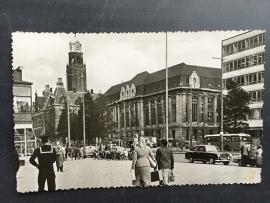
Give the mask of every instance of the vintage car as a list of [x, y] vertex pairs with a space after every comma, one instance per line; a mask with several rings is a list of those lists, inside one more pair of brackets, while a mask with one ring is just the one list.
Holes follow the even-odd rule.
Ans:
[[192, 150], [192, 151], [185, 153], [185, 158], [189, 160], [190, 163], [192, 163], [195, 161], [201, 161], [204, 163], [214, 164], [217, 162], [221, 162], [225, 165], [228, 165], [231, 159], [230, 154], [226, 153], [220, 152], [219, 148], [213, 145], [196, 145]]
[[[89, 156], [92, 157], [93, 156], [93, 152], [96, 150], [96, 146], [92, 145], [90, 146], [85, 146], [85, 156]], [[83, 147], [81, 147], [82, 149], [83, 151]]]

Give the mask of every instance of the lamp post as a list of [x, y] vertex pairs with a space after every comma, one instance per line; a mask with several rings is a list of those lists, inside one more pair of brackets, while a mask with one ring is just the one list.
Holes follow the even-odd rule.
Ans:
[[220, 126], [220, 150], [223, 151], [223, 61], [224, 59], [222, 58], [212, 57], [213, 59], [217, 59], [221, 60], [221, 111]]
[[167, 47], [168, 47], [167, 44], [167, 31], [166, 33], [166, 97], [165, 95], [166, 99], [165, 97], [166, 103], [166, 118], [165, 116], [166, 124], [166, 139], [168, 143], [168, 136], [169, 132], [168, 123], [168, 69], [167, 58], [168, 60]]
[[190, 90], [190, 95], [191, 101], [189, 103], [190, 107], [189, 110], [190, 108], [189, 113], [190, 111], [189, 115], [191, 115], [187, 118], [189, 118], [189, 137], [190, 145], [190, 149], [192, 149], [192, 142], [193, 136], [192, 129], [193, 131], [192, 126], [192, 101], [193, 97], [192, 92], [192, 85], [185, 82], [180, 82], [180, 86], [182, 87], [183, 83], [189, 86]]
[[[86, 142], [85, 133], [85, 106], [84, 95], [85, 91], [84, 93], [84, 87], [82, 82], [82, 87], [83, 101], [83, 151], [85, 154], [85, 140]], [[83, 75], [81, 75], [81, 78], [83, 78]]]
[[[70, 148], [70, 120], [69, 105], [69, 101], [68, 92], [67, 95], [67, 113], [68, 127], [68, 148]], [[66, 76], [67, 90], [68, 88], [68, 76], [71, 75], [77, 75], [80, 73], [75, 73], [73, 74], [65, 74]], [[83, 75], [80, 76], [83, 77]]]

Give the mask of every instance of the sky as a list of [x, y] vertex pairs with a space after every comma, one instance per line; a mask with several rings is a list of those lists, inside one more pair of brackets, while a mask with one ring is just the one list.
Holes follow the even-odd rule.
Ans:
[[[79, 41], [82, 45], [82, 50], [87, 72], [87, 90], [93, 89], [95, 93], [104, 93], [112, 86], [130, 80], [139, 73], [146, 71], [152, 73], [160, 70], [166, 68], [166, 33], [125, 33], [119, 34], [115, 33], [103, 34], [76, 34], [72, 33], [68, 34], [64, 33], [28, 33], [16, 32], [12, 34], [13, 62], [13, 69], [23, 65], [23, 80], [28, 81], [33, 83], [32, 88], [33, 95], [36, 91], [40, 97], [46, 85], [50, 85], [54, 90], [56, 85], [57, 79], [61, 77], [66, 88], [66, 66], [68, 62], [69, 44], [71, 42]], [[167, 37], [167, 45], [168, 67], [182, 63], [193, 65], [217, 68], [221, 68], [221, 61], [211, 57], [221, 57], [221, 41], [231, 37], [246, 32], [244, 31], [225, 31], [209, 32], [204, 31], [200, 32], [168, 32]]]

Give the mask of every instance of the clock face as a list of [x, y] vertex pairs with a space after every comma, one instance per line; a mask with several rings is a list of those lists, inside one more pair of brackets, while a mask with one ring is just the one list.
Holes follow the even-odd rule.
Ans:
[[75, 49], [78, 50], [80, 49], [80, 43], [77, 41], [75, 44]]

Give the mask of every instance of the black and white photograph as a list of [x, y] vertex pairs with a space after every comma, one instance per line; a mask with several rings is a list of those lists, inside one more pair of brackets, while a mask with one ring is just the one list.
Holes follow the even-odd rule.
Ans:
[[261, 182], [263, 122], [264, 68], [265, 60], [265, 30], [238, 30], [240, 31], [132, 33], [101, 33], [103, 34], [13, 32], [12, 37], [13, 76], [14, 144], [16, 151], [17, 192], [21, 193], [89, 188], [145, 187], [152, 186], [227, 184], [256, 184]]

